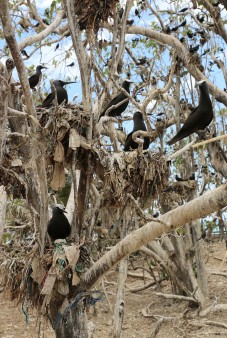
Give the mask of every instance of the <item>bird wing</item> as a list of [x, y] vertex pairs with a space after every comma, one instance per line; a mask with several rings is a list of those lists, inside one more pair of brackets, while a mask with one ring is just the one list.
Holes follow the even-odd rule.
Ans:
[[193, 110], [189, 115], [185, 122], [181, 128], [178, 132], [172, 139], [167, 142], [167, 144], [171, 145], [180, 140], [188, 136], [194, 132], [196, 128], [195, 127], [198, 121], [198, 107], [197, 107], [193, 109]]
[[200, 120], [201, 116], [201, 110], [199, 106], [198, 106], [192, 110], [192, 111], [188, 116], [182, 128], [184, 127], [184, 129], [191, 129], [196, 130], [196, 125], [199, 120]]
[[50, 106], [54, 99], [55, 95], [52, 91], [49, 95], [48, 93], [48, 95], [45, 99], [42, 104], [42, 107], [46, 107]]
[[[29, 80], [28, 78], [30, 86], [33, 85], [34, 85], [35, 87], [34, 82], [36, 82], [37, 78], [36, 79], [36, 74], [33, 74], [30, 78], [29, 76]], [[38, 84], [38, 81], [37, 82]]]
[[124, 149], [124, 151], [128, 151], [130, 147], [130, 145], [132, 141], [132, 137], [133, 131], [129, 133], [126, 138]]
[[[112, 99], [110, 103], [108, 104], [103, 113], [104, 116], [105, 113], [110, 107], [118, 104], [122, 101], [127, 98], [123, 93], [120, 93], [120, 94], [116, 96], [116, 97]], [[110, 109], [109, 114], [111, 111]]]

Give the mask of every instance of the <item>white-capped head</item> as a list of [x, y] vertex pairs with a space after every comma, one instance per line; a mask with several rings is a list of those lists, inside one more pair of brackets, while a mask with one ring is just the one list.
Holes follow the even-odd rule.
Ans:
[[201, 86], [203, 84], [207, 82], [204, 80], [202, 80], [197, 82], [197, 86]]

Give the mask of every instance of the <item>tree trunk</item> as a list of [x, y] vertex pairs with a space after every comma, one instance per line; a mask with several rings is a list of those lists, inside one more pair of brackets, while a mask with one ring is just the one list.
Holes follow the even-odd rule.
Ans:
[[1, 245], [5, 224], [5, 218], [6, 210], [7, 198], [5, 188], [2, 186], [0, 186], [0, 243]]

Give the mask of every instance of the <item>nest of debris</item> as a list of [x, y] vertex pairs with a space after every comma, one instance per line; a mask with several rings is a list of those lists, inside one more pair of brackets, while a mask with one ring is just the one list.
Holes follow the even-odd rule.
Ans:
[[145, 153], [140, 153], [136, 150], [131, 152], [127, 152], [115, 153], [111, 156], [107, 156], [103, 153], [99, 154], [101, 163], [104, 168], [103, 186], [101, 192], [101, 207], [109, 206], [117, 208], [122, 206], [127, 198], [127, 194], [131, 194], [139, 203], [140, 207], [145, 208], [149, 207], [154, 199], [162, 192], [168, 181], [170, 173], [169, 164], [164, 156], [160, 156], [160, 154], [149, 151]]
[[103, 1], [99, 0], [78, 0], [74, 2], [75, 10], [76, 15], [77, 13], [80, 28], [81, 30], [88, 29], [92, 30], [96, 32], [97, 32], [102, 23], [107, 22], [107, 21], [109, 17], [113, 17], [113, 13], [116, 6], [119, 2], [118, 0], [107, 0]]
[[162, 207], [165, 211], [170, 210], [178, 206], [183, 204], [184, 202], [189, 200], [192, 195], [192, 193], [196, 190], [197, 186], [197, 182], [194, 180], [190, 180], [186, 181], [178, 182], [173, 182], [166, 190], [166, 192], [164, 192], [160, 195], [159, 196], [159, 200]]
[[24, 305], [23, 313], [30, 304], [39, 310], [45, 316], [47, 307], [52, 300], [59, 296], [68, 297], [70, 290], [69, 286], [76, 286], [80, 281], [79, 275], [88, 269], [91, 265], [90, 255], [88, 249], [84, 246], [80, 246], [73, 244], [69, 245], [65, 242], [55, 243], [55, 248], [50, 249], [40, 258], [37, 248], [20, 245], [8, 246], [6, 245], [2, 246], [0, 257], [1, 276], [0, 283], [3, 286], [5, 295], [10, 297], [12, 300], [16, 300]]

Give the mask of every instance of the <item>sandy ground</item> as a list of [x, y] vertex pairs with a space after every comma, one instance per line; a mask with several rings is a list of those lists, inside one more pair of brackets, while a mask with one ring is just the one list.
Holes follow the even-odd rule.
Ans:
[[[144, 317], [142, 312], [149, 304], [149, 313], [156, 316], [172, 317], [172, 319], [162, 323], [156, 337], [175, 338], [190, 338], [207, 337], [211, 338], [222, 337], [227, 337], [227, 329], [223, 327], [219, 327], [213, 324], [200, 327], [191, 325], [189, 320], [185, 318], [179, 320], [179, 316], [188, 308], [188, 302], [183, 302], [163, 299], [153, 294], [158, 291], [154, 286], [144, 291], [133, 293], [126, 289], [125, 313], [121, 338], [147, 338], [151, 337], [152, 330], [157, 326], [157, 317]], [[29, 316], [27, 325], [22, 309], [21, 304], [18, 305], [4, 298], [4, 294], [0, 293], [0, 338], [6, 338], [35, 337], [51, 338], [56, 337], [47, 321], [38, 324], [36, 312], [29, 308], [28, 311]], [[227, 296], [226, 287], [227, 277], [212, 274], [213, 271], [227, 273], [227, 266], [226, 262], [221, 269], [221, 263], [220, 258], [223, 258], [226, 252], [224, 243], [217, 242], [211, 244], [207, 243], [203, 243], [203, 248], [207, 262], [207, 266], [209, 289], [209, 298], [207, 301], [207, 306], [216, 303], [223, 303], [227, 304]], [[112, 337], [112, 315], [106, 298], [97, 303], [95, 307], [90, 308], [88, 312], [88, 317], [96, 326], [94, 338], [107, 338]], [[116, 270], [109, 273], [106, 277], [106, 291], [112, 307], [114, 307], [114, 298], [116, 287]], [[227, 310], [209, 314], [206, 320], [223, 323], [227, 326]], [[143, 285], [144, 281], [140, 278], [128, 277], [126, 285], [130, 288], [134, 288], [138, 286]], [[161, 292], [166, 293], [171, 293], [171, 286], [169, 282], [162, 282]], [[141, 271], [135, 270], [138, 275]]]

